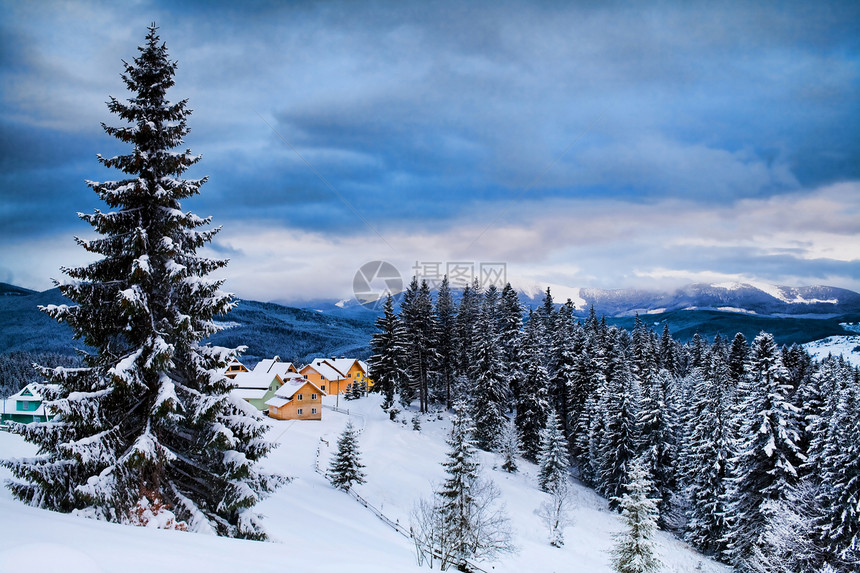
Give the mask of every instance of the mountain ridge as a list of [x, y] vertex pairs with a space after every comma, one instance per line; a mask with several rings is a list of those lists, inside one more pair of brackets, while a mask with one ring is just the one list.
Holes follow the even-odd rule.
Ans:
[[[658, 331], [667, 326], [675, 339], [684, 342], [696, 334], [709, 339], [717, 335], [730, 338], [740, 331], [750, 340], [762, 330], [773, 333], [779, 344], [805, 343], [833, 336], [856, 334], [846, 330], [843, 324], [860, 322], [860, 293], [833, 287], [805, 287], [779, 291], [786, 299], [805, 302], [786, 302], [750, 285], [733, 286], [691, 285], [673, 298], [649, 298], [649, 291], [591, 289], [583, 294], [594, 303], [597, 316], [607, 316], [607, 322], [623, 328], [632, 328], [637, 313], [646, 325]], [[366, 359], [370, 354], [369, 344], [379, 313], [360, 306], [356, 301], [351, 305], [328, 301], [325, 308], [297, 308], [275, 303], [239, 299], [237, 307], [229, 314], [217, 319], [225, 329], [206, 340], [212, 344], [230, 347], [247, 346], [243, 359], [249, 362], [276, 355], [286, 360], [304, 363], [318, 356], [353, 356]], [[70, 326], [57, 322], [38, 310], [39, 305], [70, 303], [56, 288], [39, 293], [0, 283], [0, 293], [4, 288], [17, 294], [0, 297], [0, 352], [31, 351], [71, 354], [83, 346], [81, 341], [74, 340]], [[533, 292], [532, 296], [520, 295], [526, 310], [542, 306], [543, 294]], [[591, 308], [577, 306], [577, 314], [582, 318]], [[557, 297], [556, 305], [564, 302]]]

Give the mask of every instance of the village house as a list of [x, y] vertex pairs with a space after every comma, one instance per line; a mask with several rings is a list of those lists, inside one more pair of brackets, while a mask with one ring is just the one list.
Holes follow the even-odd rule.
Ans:
[[262, 360], [250, 371], [239, 371], [232, 376], [234, 388], [232, 394], [247, 401], [256, 408], [262, 411], [267, 410], [266, 401], [275, 395], [276, 391], [288, 381], [301, 376], [293, 364], [289, 362], [281, 362], [278, 356], [271, 359]]
[[299, 373], [328, 394], [333, 395], [346, 392], [351, 385], [356, 382], [360, 383], [364, 382], [369, 389], [372, 385], [372, 381], [367, 376], [368, 369], [366, 363], [357, 359], [341, 358], [317, 358], [299, 370]]
[[30, 383], [18, 392], [12, 395], [7, 399], [3, 401], [2, 422], [14, 422], [27, 423], [48, 421], [52, 416], [47, 413], [41, 397], [36, 388], [35, 384]]
[[315, 384], [304, 378], [292, 378], [287, 381], [265, 403], [268, 407], [268, 413], [270, 417], [281, 420], [321, 420], [322, 414], [322, 398], [326, 393]]
[[227, 378], [234, 379], [237, 374], [243, 372], [249, 372], [248, 368], [243, 364], [237, 360], [234, 360], [229, 364], [227, 366], [224, 374]]

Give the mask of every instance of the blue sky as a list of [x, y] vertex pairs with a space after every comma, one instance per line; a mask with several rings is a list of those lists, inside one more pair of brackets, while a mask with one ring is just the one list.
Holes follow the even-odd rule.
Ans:
[[162, 2], [3, 2], [0, 26], [0, 280], [41, 290], [62, 276], [59, 268], [88, 260], [71, 237], [92, 235], [75, 214], [103, 207], [84, 181], [118, 178], [96, 162], [95, 157], [125, 151], [101, 130], [100, 123], [117, 124], [104, 105], [109, 95], [127, 97], [119, 75], [154, 20], [179, 68], [172, 99], [189, 98], [193, 113], [186, 145], [204, 158], [188, 176], [210, 175], [201, 195], [183, 206], [224, 227], [211, 248], [232, 261], [224, 272], [227, 289], [244, 298], [285, 301], [350, 295], [354, 273], [364, 261], [389, 260], [405, 274], [418, 262], [504, 262], [514, 282], [571, 286], [665, 288], [693, 282], [756, 281], [789, 285], [827, 284], [860, 290], [860, 6], [856, 2], [436, 3], [374, 2], [258, 3]]

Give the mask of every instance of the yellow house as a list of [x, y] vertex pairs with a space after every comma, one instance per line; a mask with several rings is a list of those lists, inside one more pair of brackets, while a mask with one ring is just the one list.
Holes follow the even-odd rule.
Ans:
[[346, 391], [353, 382], [365, 382], [368, 387], [372, 386], [372, 382], [367, 375], [367, 365], [362, 361], [356, 359], [340, 358], [332, 358], [328, 359], [318, 358], [299, 370], [300, 374], [315, 384], [329, 395], [339, 394]]
[[322, 404], [322, 396], [326, 394], [322, 389], [308, 380], [301, 378], [293, 378], [284, 383], [266, 403], [270, 417], [281, 420], [321, 420]]

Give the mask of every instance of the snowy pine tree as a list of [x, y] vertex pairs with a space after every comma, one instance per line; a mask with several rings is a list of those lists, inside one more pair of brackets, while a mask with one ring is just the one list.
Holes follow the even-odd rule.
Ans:
[[505, 418], [505, 412], [509, 392], [505, 378], [499, 350], [496, 314], [497, 308], [497, 290], [492, 284], [486, 292], [478, 319], [474, 329], [474, 340], [472, 345], [471, 376], [473, 383], [473, 394], [472, 407], [475, 424], [475, 439], [479, 447], [486, 450], [494, 449]]
[[429, 388], [430, 380], [434, 375], [433, 368], [438, 362], [438, 355], [435, 347], [438, 330], [434, 314], [431, 294], [427, 281], [423, 279], [420, 285], [414, 276], [405, 293], [401, 306], [401, 318], [404, 330], [405, 370], [406, 374], [405, 383], [401, 387], [401, 400], [406, 406], [417, 396], [419, 400], [419, 409], [423, 414], [429, 410]]
[[730, 530], [726, 538], [731, 563], [743, 570], [755, 547], [760, 546], [767, 521], [766, 502], [783, 500], [785, 492], [797, 482], [796, 460], [799, 453], [796, 443], [798, 438], [796, 409], [788, 400], [787, 371], [782, 363], [780, 353], [771, 334], [761, 333], [752, 345], [748, 378], [741, 384], [742, 401], [740, 415], [742, 422], [738, 455], [732, 460], [733, 470], [732, 502], [729, 507]]
[[826, 387], [831, 393], [820, 419], [810, 425], [814, 433], [810, 449], [810, 463], [819, 486], [817, 501], [822, 510], [816, 521], [816, 536], [825, 554], [834, 565], [848, 571], [860, 568], [860, 378], [858, 371], [831, 359], [828, 364], [822, 365], [823, 377], [832, 379], [826, 382]]
[[500, 298], [498, 315], [499, 331], [499, 342], [501, 357], [505, 378], [509, 381], [510, 397], [514, 404], [519, 396], [519, 390], [518, 383], [521, 378], [521, 346], [523, 319], [523, 309], [518, 297], [517, 292], [508, 282], [503, 289]]
[[515, 473], [518, 471], [517, 458], [522, 455], [521, 451], [519, 435], [515, 422], [511, 419], [507, 419], [503, 426], [498, 442], [498, 450], [503, 459], [502, 465], [502, 469], [510, 473]]
[[205, 278], [208, 273], [225, 265], [227, 261], [200, 257], [196, 250], [207, 244], [218, 230], [198, 230], [210, 221], [181, 210], [180, 200], [195, 196], [206, 179], [186, 180], [180, 176], [201, 157], [175, 150], [189, 131], [185, 122], [190, 113], [186, 99], [173, 104], [165, 98], [178, 65], [171, 61], [152, 24], [133, 64], [125, 64], [123, 79], [132, 96], [126, 103], [111, 97], [107, 108], [130, 125], [103, 128], [106, 133], [133, 147], [131, 153], [98, 160], [107, 168], [117, 168], [130, 177], [122, 181], [87, 182], [111, 210], [81, 215], [102, 237], [77, 242], [100, 259], [89, 265], [63, 270], [73, 279], [60, 285], [62, 294], [77, 304], [43, 307], [52, 318], [69, 323], [77, 338], [96, 351], [85, 356], [83, 368], [42, 368], [48, 383], [40, 389], [57, 416], [52, 422], [17, 427], [19, 432], [40, 448], [38, 457], [4, 462], [18, 479], [9, 485], [17, 497], [30, 504], [66, 512], [75, 510], [90, 516], [122, 523], [140, 523], [140, 516], [157, 508], [171, 512], [191, 530], [248, 538], [266, 537], [252, 507], [285, 480], [259, 470], [256, 464], [273, 446], [262, 438], [267, 427], [253, 407], [230, 394], [231, 384], [222, 372], [238, 351], [199, 344], [218, 329], [211, 318], [233, 308], [231, 296], [220, 291], [221, 281]]
[[436, 303], [436, 312], [438, 333], [435, 337], [437, 349], [437, 360], [434, 368], [437, 378], [437, 393], [439, 397], [444, 397], [445, 406], [450, 408], [453, 404], [452, 392], [455, 380], [456, 362], [456, 347], [453, 335], [456, 324], [456, 314], [447, 275], [444, 276], [438, 291]]
[[462, 375], [469, 375], [472, 355], [473, 333], [480, 311], [482, 290], [476, 277], [473, 284], [465, 286], [458, 308], [454, 331], [455, 345], [455, 352], [457, 359], [457, 372]]
[[520, 395], [518, 400], [515, 421], [520, 433], [524, 457], [532, 461], [536, 461], [539, 454], [540, 444], [540, 433], [544, 426], [549, 409], [548, 396], [548, 389], [549, 379], [546, 369], [542, 363], [542, 353], [538, 334], [540, 330], [541, 323], [531, 315], [526, 331], [523, 347], [523, 377], [520, 383]]
[[541, 433], [541, 439], [539, 461], [539, 471], [538, 476], [539, 486], [543, 491], [551, 492], [562, 483], [566, 484], [568, 479], [569, 461], [568, 444], [558, 417], [555, 411], [550, 411], [544, 428]]
[[733, 452], [729, 386], [732, 382], [726, 368], [712, 370], [706, 379], [698, 369], [694, 371], [693, 401], [689, 409], [689, 431], [685, 441], [683, 470], [689, 504], [685, 537], [687, 541], [704, 553], [721, 557], [726, 548], [725, 538], [728, 532], [727, 509], [726, 505], [730, 498], [729, 465]]
[[417, 526], [420, 538], [433, 547], [435, 554], [441, 556], [441, 566], [443, 570], [452, 565], [464, 571], [470, 558], [493, 558], [498, 555], [512, 550], [511, 533], [508, 519], [503, 510], [495, 505], [500, 494], [493, 484], [480, 478], [476, 450], [471, 438], [474, 428], [463, 403], [457, 403], [447, 444], [450, 448], [444, 466], [447, 477], [435, 496], [431, 511], [421, 512]]
[[653, 536], [656, 529], [657, 513], [655, 500], [648, 497], [648, 492], [654, 489], [648, 478], [647, 469], [637, 460], [631, 463], [627, 482], [625, 486], [626, 492], [619, 501], [623, 517], [627, 527], [627, 531], [617, 536], [617, 540], [612, 552], [612, 563], [614, 571], [621, 573], [647, 573], [659, 571], [661, 564], [654, 551]]
[[555, 328], [550, 334], [550, 369], [551, 375], [549, 386], [550, 403], [557, 413], [561, 425], [566, 436], [570, 431], [569, 422], [571, 415], [571, 408], [569, 401], [571, 389], [576, 382], [576, 349], [574, 345], [575, 328], [574, 305], [569, 298], [566, 303], [562, 305], [557, 314]]
[[676, 526], [678, 520], [672, 516], [673, 499], [677, 490], [677, 459], [676, 424], [675, 413], [669, 398], [673, 391], [674, 378], [667, 371], [663, 370], [651, 380], [648, 394], [643, 396], [639, 416], [640, 437], [639, 448], [641, 460], [645, 463], [655, 489], [653, 495], [657, 500], [660, 526], [667, 529]]
[[404, 344], [403, 340], [404, 334], [401, 322], [393, 310], [393, 299], [389, 293], [383, 308], [383, 315], [376, 319], [376, 326], [379, 331], [372, 336], [370, 344], [373, 354], [369, 361], [370, 377], [374, 380], [373, 391], [383, 393], [384, 399], [382, 406], [386, 411], [394, 405], [396, 392], [405, 377], [403, 360]]
[[361, 464], [357, 433], [350, 420], [339, 437], [337, 443], [337, 450], [331, 462], [327, 475], [331, 484], [336, 487], [345, 491], [349, 490], [353, 484], [365, 484], [365, 474], [361, 471], [365, 466]]
[[641, 397], [638, 385], [632, 375], [619, 344], [616, 343], [610, 363], [610, 371], [600, 403], [600, 417], [602, 421], [602, 435], [600, 440], [598, 490], [609, 499], [610, 507], [616, 508], [623, 492], [624, 484], [628, 482], [629, 467], [637, 454], [639, 444], [640, 430], [639, 426]]

